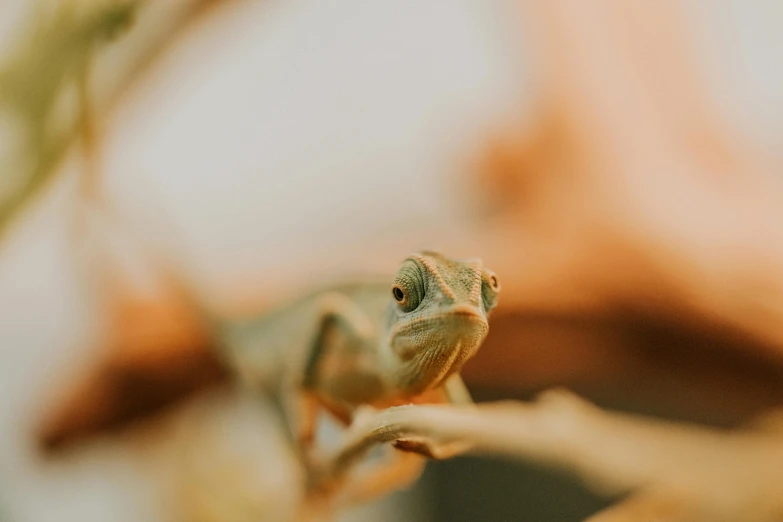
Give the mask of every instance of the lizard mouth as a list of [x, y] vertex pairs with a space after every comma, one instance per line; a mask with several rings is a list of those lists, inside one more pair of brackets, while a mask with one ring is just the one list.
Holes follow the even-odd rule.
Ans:
[[463, 365], [477, 350], [486, 335], [488, 328], [487, 321], [480, 315], [469, 309], [451, 311], [418, 319], [399, 325], [393, 333], [391, 346], [403, 362], [400, 378], [402, 386], [414, 393], [420, 393], [439, 384], [450, 375], [460, 370]]
[[458, 328], [464, 323], [477, 322], [487, 326], [487, 320], [477, 311], [470, 307], [464, 306], [460, 306], [445, 312], [415, 318], [398, 324], [393, 327], [390, 334], [393, 337], [410, 334], [421, 330], [443, 328], [445, 329]]

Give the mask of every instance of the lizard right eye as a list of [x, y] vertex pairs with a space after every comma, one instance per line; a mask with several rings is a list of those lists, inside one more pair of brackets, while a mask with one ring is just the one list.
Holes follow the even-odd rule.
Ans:
[[399, 310], [405, 313], [411, 312], [417, 309], [421, 303], [425, 293], [425, 286], [422, 278], [420, 269], [416, 263], [412, 260], [407, 260], [399, 269], [396, 277], [391, 286], [392, 296]]

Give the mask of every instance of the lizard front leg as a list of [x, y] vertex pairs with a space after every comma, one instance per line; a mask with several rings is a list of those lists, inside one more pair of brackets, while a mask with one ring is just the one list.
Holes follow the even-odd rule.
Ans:
[[463, 380], [459, 374], [455, 373], [448, 377], [444, 383], [443, 388], [447, 403], [457, 406], [472, 406], [475, 404]]
[[335, 500], [337, 505], [355, 505], [367, 502], [385, 496], [393, 491], [407, 488], [415, 482], [421, 475], [426, 464], [426, 458], [416, 453], [393, 450], [388, 457], [373, 465], [371, 469], [365, 470], [350, 477], [342, 487]]
[[[395, 490], [404, 489], [416, 481], [423, 471], [426, 461], [424, 457], [414, 452], [402, 452], [387, 446], [384, 456], [369, 461], [367, 465], [362, 466], [365, 454], [361, 451], [345, 458], [339, 456], [323, 463], [324, 467], [320, 469], [321, 491], [333, 491], [331, 502], [333, 507], [357, 505], [386, 495]], [[354, 430], [368, 419], [372, 419], [380, 411], [365, 404], [356, 410], [350, 430]]]
[[[350, 298], [338, 293], [327, 293], [318, 297], [315, 306], [315, 320], [317, 324], [312, 340], [304, 347], [302, 356], [297, 358], [295, 364], [288, 368], [288, 376], [284, 381], [280, 394], [283, 411], [288, 427], [298, 449], [306, 460], [310, 457], [318, 416], [323, 406], [318, 396], [319, 386], [319, 372], [322, 362], [338, 348], [356, 348], [369, 341], [374, 333], [372, 324], [363, 311]], [[328, 410], [347, 424], [350, 420], [349, 414], [331, 406]]]
[[[461, 441], [433, 443], [431, 440], [406, 438], [394, 441], [393, 447], [384, 459], [374, 464], [372, 468], [351, 476], [339, 496], [339, 502], [343, 504], [354, 504], [368, 501], [386, 494], [394, 490], [403, 489], [413, 483], [422, 474], [427, 458], [444, 459], [461, 454], [470, 449], [469, 445]], [[467, 388], [459, 375], [455, 374], [447, 379], [439, 393], [435, 394], [436, 400], [431, 400], [433, 396], [429, 397], [431, 403], [446, 403], [458, 406], [472, 406], [474, 403]], [[360, 424], [366, 419], [371, 417], [378, 411], [368, 405], [359, 409], [353, 420], [354, 424]]]

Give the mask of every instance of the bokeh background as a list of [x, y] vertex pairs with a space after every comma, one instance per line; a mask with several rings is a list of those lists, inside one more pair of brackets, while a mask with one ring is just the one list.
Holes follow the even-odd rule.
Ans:
[[[252, 520], [282, 501], [294, 477], [270, 413], [235, 396], [209, 350], [211, 340], [171, 281], [184, 282], [222, 314], [264, 310], [315, 284], [349, 275], [388, 272], [413, 249], [436, 248], [457, 256], [481, 256], [501, 277], [504, 292], [486, 345], [464, 374], [476, 399], [525, 398], [544, 388], [564, 385], [606, 407], [729, 427], [783, 401], [783, 194], [779, 186], [783, 128], [783, 6], [773, 0], [672, 2], [457, 0], [370, 2], [179, 1], [103, 2], [1, 0], [0, 10], [0, 388], [0, 521], [85, 521]], [[417, 488], [344, 515], [344, 520], [580, 520], [609, 503], [563, 473], [490, 459], [465, 458], [430, 465]]]

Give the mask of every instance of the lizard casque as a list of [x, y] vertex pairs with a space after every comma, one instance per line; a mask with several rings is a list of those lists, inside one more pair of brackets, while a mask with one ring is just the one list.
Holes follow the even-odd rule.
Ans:
[[[392, 281], [337, 286], [318, 291], [260, 317], [221, 324], [222, 353], [246, 385], [269, 396], [282, 413], [294, 442], [307, 466], [319, 411], [325, 409], [348, 426], [359, 407], [370, 406], [377, 408], [416, 402], [471, 403], [470, 396], [458, 373], [465, 362], [474, 355], [488, 332], [488, 315], [496, 305], [500, 287], [497, 276], [477, 259], [455, 260], [434, 252], [425, 251], [405, 258]], [[413, 444], [407, 447], [402, 440], [398, 447], [424, 453]]]

